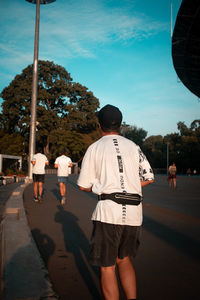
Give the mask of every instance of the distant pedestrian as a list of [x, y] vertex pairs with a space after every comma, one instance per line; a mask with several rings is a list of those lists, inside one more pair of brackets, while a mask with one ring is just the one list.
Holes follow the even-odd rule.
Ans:
[[72, 162], [70, 157], [66, 156], [66, 150], [64, 149], [63, 148], [60, 152], [60, 156], [56, 158], [54, 165], [58, 170], [57, 173], [59, 185], [60, 192], [61, 198], [61, 204], [64, 205], [66, 201], [66, 186], [69, 174], [70, 174], [70, 169], [72, 166]]
[[41, 147], [37, 147], [36, 153], [33, 157], [31, 161], [31, 162], [33, 165], [33, 174], [34, 192], [34, 201], [37, 202], [42, 202], [43, 187], [45, 176], [45, 166], [49, 165], [49, 163], [47, 157], [43, 154], [42, 153], [42, 149]]
[[122, 119], [122, 115], [120, 111], [117, 107], [110, 105], [106, 105], [99, 111], [98, 116], [102, 137], [88, 148], [83, 160], [79, 177], [77, 182], [81, 190], [90, 192], [91, 191], [98, 195], [98, 202], [92, 216], [93, 224], [93, 230], [90, 255], [91, 263], [100, 267], [101, 273], [101, 286], [105, 300], [111, 300], [119, 299], [119, 292], [118, 283], [116, 275], [116, 266], [118, 267], [120, 280], [126, 295], [127, 299], [136, 299], [136, 280], [134, 268], [130, 258], [136, 255], [140, 241], [140, 233], [142, 221], [142, 187], [154, 182], [154, 176], [151, 168], [145, 156], [136, 144], [120, 135], [120, 131]]
[[169, 171], [168, 169], [169, 173], [169, 179], [168, 177], [169, 181], [169, 185], [170, 187], [172, 186], [172, 182], [173, 180], [174, 188], [176, 188], [176, 177], [177, 169], [174, 162], [173, 161], [172, 165], [169, 166]]
[[192, 169], [188, 168], [187, 173], [188, 176], [191, 176], [191, 170]]

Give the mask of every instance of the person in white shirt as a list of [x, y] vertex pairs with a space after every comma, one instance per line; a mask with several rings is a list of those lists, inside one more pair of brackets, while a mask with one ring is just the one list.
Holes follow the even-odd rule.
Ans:
[[154, 176], [150, 165], [140, 148], [133, 142], [119, 135], [121, 127], [122, 115], [120, 111], [117, 107], [110, 105], [105, 105], [98, 113], [99, 124], [102, 134], [102, 138], [90, 145], [85, 154], [83, 159], [80, 174], [77, 183], [80, 189], [84, 191], [92, 192], [98, 195], [99, 200], [92, 215], [93, 225], [93, 231], [91, 241], [90, 259], [92, 264], [100, 266], [101, 274], [101, 284], [103, 295], [106, 300], [115, 300], [119, 299], [119, 290], [115, 270], [117, 264], [120, 278], [127, 299], [136, 299], [136, 283], [135, 272], [132, 264], [130, 258], [135, 256], [140, 242], [139, 238], [142, 221], [142, 187], [154, 182]]
[[66, 154], [66, 150], [64, 149], [63, 148], [60, 152], [60, 156], [56, 158], [54, 165], [54, 167], [58, 169], [57, 173], [58, 179], [61, 198], [61, 204], [64, 205], [66, 200], [66, 196], [65, 198], [66, 192], [66, 186], [69, 173], [69, 168], [73, 167], [72, 166], [72, 163], [71, 158], [67, 157]]
[[[42, 153], [42, 149], [43, 148], [39, 147], [37, 149], [37, 154], [34, 154], [32, 159], [31, 162], [33, 164], [33, 168], [32, 173], [33, 171], [34, 192], [34, 201], [37, 202], [41, 202], [42, 200], [43, 187], [45, 176], [45, 166], [50, 164], [49, 163], [47, 157], [43, 154]], [[39, 196], [38, 194], [39, 191]]]

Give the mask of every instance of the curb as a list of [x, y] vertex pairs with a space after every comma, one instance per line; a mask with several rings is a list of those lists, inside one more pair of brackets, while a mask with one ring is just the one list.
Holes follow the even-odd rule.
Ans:
[[14, 176], [10, 177], [9, 175], [9, 177], [5, 176], [0, 176], [0, 186], [3, 185], [5, 185], [16, 182], [27, 182], [28, 178], [27, 180], [27, 177], [22, 177]]
[[5, 211], [3, 220], [1, 224], [2, 240], [1, 259], [2, 257], [1, 269], [1, 276], [2, 300], [28, 300], [51, 299], [58, 299], [58, 296], [53, 289], [52, 284], [49, 278], [48, 272], [41, 257], [28, 225], [23, 203], [23, 192], [25, 188], [29, 183], [25, 183], [16, 188], [6, 203]]

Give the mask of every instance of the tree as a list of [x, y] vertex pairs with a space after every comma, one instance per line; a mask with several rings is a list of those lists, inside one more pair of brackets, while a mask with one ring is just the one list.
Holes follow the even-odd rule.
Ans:
[[177, 125], [178, 129], [180, 132], [181, 136], [191, 135], [189, 134], [191, 134], [190, 129], [186, 126], [184, 122], [178, 122]]
[[195, 120], [191, 123], [190, 128], [192, 130], [193, 134], [194, 134], [198, 137], [200, 138], [200, 120]]
[[166, 168], [166, 144], [165, 144], [162, 136], [160, 135], [156, 135], [158, 136], [151, 136], [146, 139], [145, 139], [143, 147], [144, 148], [144, 152], [148, 159], [153, 169], [154, 168]]
[[194, 169], [198, 169], [199, 171], [200, 159], [199, 155], [200, 149], [200, 120], [195, 120], [191, 123], [190, 127], [187, 127], [184, 122], [178, 122], [177, 125], [178, 129], [180, 133], [166, 135], [165, 138], [169, 143], [169, 154], [170, 162], [175, 161], [179, 172], [183, 173], [187, 173], [186, 172], [188, 168]]
[[[54, 135], [56, 130], [63, 136], [69, 138], [73, 134], [77, 142], [76, 147], [79, 145], [79, 152], [82, 152], [82, 146], [80, 146], [82, 140], [79, 133], [85, 133], [90, 134], [97, 126], [97, 119], [95, 113], [99, 106], [99, 101], [86, 87], [72, 81], [70, 74], [62, 67], [51, 62], [47, 61], [38, 61], [38, 86], [37, 109], [37, 141], [40, 141], [45, 147], [45, 153], [49, 154], [52, 141], [56, 142]], [[28, 142], [30, 118], [30, 109], [32, 86], [32, 73], [33, 65], [30, 65], [24, 69], [20, 75], [17, 75], [8, 87], [4, 88], [0, 96], [4, 99], [2, 106], [2, 112], [0, 120], [1, 127], [3, 126], [4, 132], [10, 134], [14, 132], [20, 133], [27, 142]], [[68, 135], [64, 136], [66, 131], [68, 131]], [[71, 154], [73, 152], [71, 148]]]
[[142, 146], [147, 135], [147, 133], [144, 129], [140, 128], [135, 127], [137, 126], [132, 126], [128, 125], [124, 122], [122, 125], [122, 135], [127, 138], [131, 140], [141, 147], [143, 147]]
[[0, 138], [0, 144], [1, 154], [16, 155], [25, 155], [24, 150], [24, 148], [23, 139], [19, 133], [7, 134], [2, 134], [2, 132], [1, 131]]

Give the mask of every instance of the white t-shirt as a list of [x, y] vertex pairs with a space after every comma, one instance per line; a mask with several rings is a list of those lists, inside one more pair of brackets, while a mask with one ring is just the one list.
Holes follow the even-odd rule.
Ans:
[[67, 177], [69, 174], [69, 166], [72, 162], [70, 158], [64, 155], [60, 155], [62, 156], [57, 157], [54, 164], [57, 164], [58, 165], [58, 169], [57, 176], [62, 176]]
[[[110, 194], [108, 193], [121, 192], [134, 193], [142, 195], [141, 185], [140, 181], [153, 180], [154, 176], [150, 165], [140, 148], [133, 142], [119, 135], [106, 135], [90, 146], [86, 152], [82, 162], [81, 171], [77, 182], [79, 186], [86, 188], [92, 187], [92, 191], [96, 194], [99, 195], [103, 193]], [[97, 204], [92, 216], [92, 220], [94, 220], [114, 224], [129, 225], [140, 226], [142, 223], [142, 203], [137, 206], [133, 205], [122, 205], [110, 200], [100, 200]]]
[[33, 155], [32, 161], [36, 161], [36, 163], [37, 164], [33, 165], [33, 173], [36, 174], [45, 174], [45, 166], [47, 161], [48, 163], [48, 161], [47, 157], [43, 154], [42, 153], [38, 153]]

